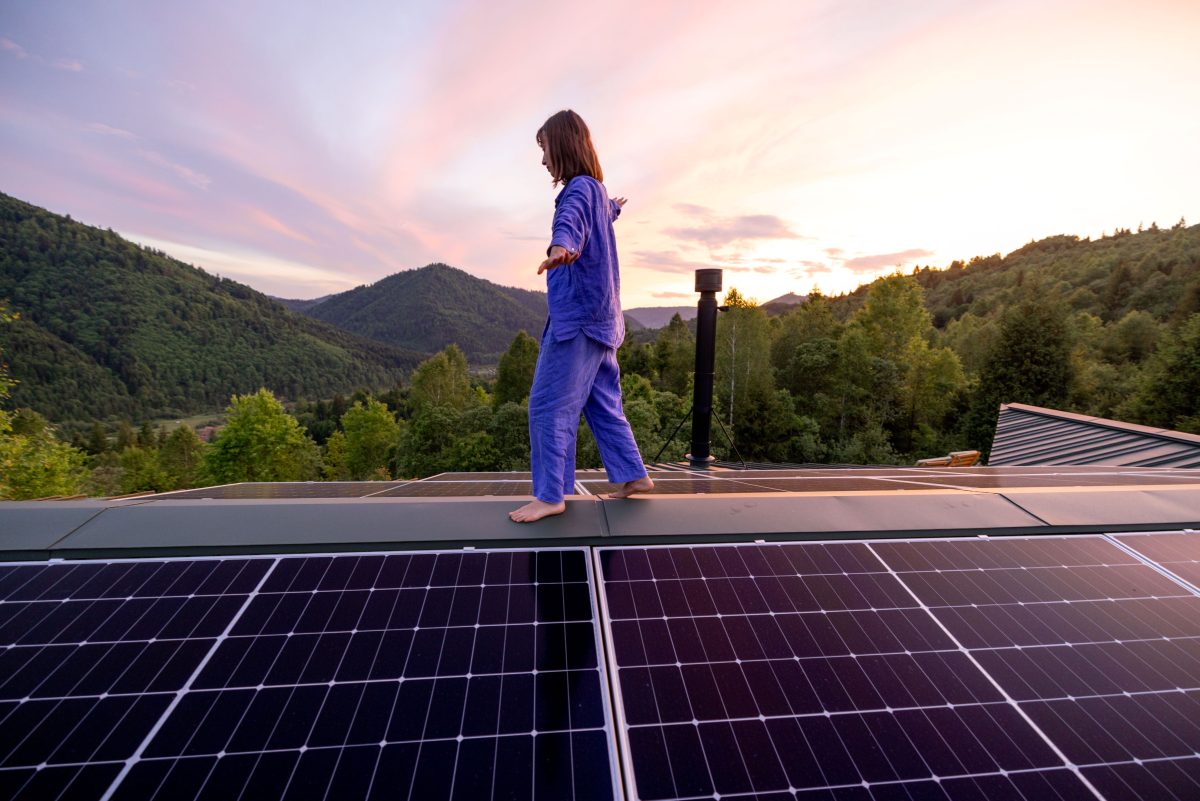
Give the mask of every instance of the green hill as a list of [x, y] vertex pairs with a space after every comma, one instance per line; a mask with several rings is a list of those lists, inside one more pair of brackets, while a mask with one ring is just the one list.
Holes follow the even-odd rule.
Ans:
[[303, 312], [369, 339], [422, 351], [435, 351], [451, 343], [457, 343], [472, 362], [495, 362], [507, 348], [518, 331], [523, 330], [536, 337], [540, 336], [547, 312], [545, 293], [500, 286], [443, 264], [432, 264], [422, 268], [397, 273], [372, 284], [335, 295]]
[[180, 415], [223, 408], [232, 393], [252, 392], [263, 385], [285, 397], [325, 397], [360, 387], [388, 387], [419, 362], [420, 354], [370, 341], [293, 312], [247, 286], [211, 274], [125, 240], [111, 231], [87, 226], [0, 193], [0, 296], [20, 318], [0, 328], [0, 349], [18, 383], [12, 392], [12, 405], [31, 408], [57, 421]]
[[[968, 313], [980, 318], [995, 318], [1028, 284], [1037, 288], [1038, 294], [1064, 306], [1069, 312], [1087, 312], [1105, 322], [1115, 322], [1134, 309], [1152, 314], [1159, 322], [1176, 322], [1200, 310], [1200, 225], [1186, 227], [1181, 223], [1167, 230], [1154, 226], [1136, 233], [1123, 229], [1097, 240], [1061, 235], [1032, 242], [1004, 256], [976, 257], [965, 263], [958, 260], [944, 269], [920, 268], [913, 274], [924, 289], [926, 303], [938, 328]], [[842, 300], [844, 315], [861, 305], [869, 285], [864, 285]]]

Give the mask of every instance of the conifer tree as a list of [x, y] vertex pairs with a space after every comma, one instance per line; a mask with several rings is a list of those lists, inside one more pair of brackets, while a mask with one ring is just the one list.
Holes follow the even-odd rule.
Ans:
[[507, 403], [522, 403], [529, 397], [539, 352], [539, 346], [536, 340], [521, 329], [516, 335], [505, 354], [499, 360], [492, 404], [497, 409]]
[[1064, 311], [1059, 305], [1031, 293], [1026, 299], [1005, 311], [1001, 318], [999, 335], [981, 371], [979, 383], [974, 393], [966, 426], [966, 435], [971, 446], [989, 453], [1001, 404], [1015, 402], [1060, 409], [1066, 401], [1072, 380], [1071, 341]]
[[677, 312], [660, 332], [654, 343], [654, 356], [659, 377], [658, 384], [659, 388], [681, 397], [687, 396], [695, 363], [695, 340], [688, 327]]

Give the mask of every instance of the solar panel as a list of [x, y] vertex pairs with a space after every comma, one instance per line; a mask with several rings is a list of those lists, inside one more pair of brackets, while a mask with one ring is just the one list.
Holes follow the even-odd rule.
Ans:
[[164, 493], [153, 496], [147, 496], [146, 500], [217, 499], [331, 498], [360, 497], [375, 495], [400, 486], [408, 482], [384, 481], [349, 481], [345, 482], [261, 482], [225, 485]]
[[1115, 538], [1123, 545], [1132, 549], [1146, 558], [1157, 563], [1170, 572], [1188, 582], [1195, 588], [1200, 586], [1200, 533], [1193, 532], [1189, 533], [1156, 533], [1120, 535]]
[[498, 496], [527, 496], [532, 494], [532, 483], [528, 481], [421, 481], [413, 482], [381, 493], [374, 497], [475, 497]]
[[432, 552], [310, 557], [13, 565], [0, 569], [0, 708], [0, 796], [8, 798], [219, 799], [510, 798], [612, 799], [617, 789], [605, 676], [585, 549], [568, 550]]
[[[1068, 476], [1056, 475], [976, 475], [940, 476], [923, 479], [921, 483], [932, 486], [954, 487], [967, 489], [980, 488], [1074, 487], [1161, 485], [1180, 485], [1193, 483], [1194, 479], [1178, 475], [1172, 476], [1167, 475], [1151, 476], [1127, 474], [1081, 474]], [[916, 479], [904, 479], [904, 481], [916, 481]]]
[[268, 570], [268, 561], [242, 560], [15, 565], [0, 567], [0, 716], [0, 785], [8, 798], [99, 798], [167, 709]]
[[[670, 478], [655, 478], [654, 494], [758, 493], [778, 491], [751, 483], [715, 477], [672, 477]], [[592, 481], [584, 480], [579, 482], [592, 494], [605, 494], [615, 490], [617, 486], [606, 481]]]
[[[1200, 794], [1200, 705], [1195, 693], [1200, 684], [1200, 596], [1101, 537], [1056, 540], [992, 540], [984, 546], [936, 543], [875, 544], [871, 546], [1028, 718], [1103, 797], [1129, 796], [1131, 787], [1142, 797], [1193, 798]], [[985, 548], [995, 552], [999, 567], [980, 567], [978, 556]]]
[[1093, 788], [1161, 788], [1163, 798], [1192, 798], [1200, 789], [1200, 703], [1200, 598], [1102, 537], [1083, 538], [627, 548], [597, 549], [630, 797], [665, 799], [704, 797], [789, 798], [1096, 798]]
[[446, 472], [422, 479], [427, 482], [440, 482], [449, 481], [453, 482], [466, 481], [500, 481], [504, 480], [525, 481], [532, 481], [532, 474], [527, 471], [514, 471], [510, 472]]
[[938, 489], [937, 485], [906, 481], [893, 478], [853, 475], [823, 478], [787, 478], [783, 479], [755, 478], [754, 483], [758, 486], [788, 492], [871, 492]]

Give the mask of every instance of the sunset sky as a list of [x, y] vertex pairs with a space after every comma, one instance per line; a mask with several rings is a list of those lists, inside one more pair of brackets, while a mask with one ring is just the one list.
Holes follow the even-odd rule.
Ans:
[[311, 299], [439, 260], [500, 284], [536, 288], [555, 198], [533, 136], [548, 114], [567, 106], [580, 112], [592, 128], [610, 193], [631, 198], [617, 227], [625, 306], [690, 304], [695, 267], [725, 267], [725, 283], [763, 301], [788, 292], [842, 292], [885, 272], [1010, 251], [1038, 237], [1064, 233], [1095, 237], [1119, 227], [1200, 220], [1200, 0], [785, 1], [433, 2], [47, 2], [7, 0], [0, 11], [0, 191], [157, 247], [185, 261], [277, 296]]

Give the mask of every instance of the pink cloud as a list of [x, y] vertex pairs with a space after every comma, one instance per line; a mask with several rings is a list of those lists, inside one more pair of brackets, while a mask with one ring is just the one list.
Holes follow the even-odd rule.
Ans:
[[676, 251], [634, 251], [633, 256], [632, 266], [658, 271], [672, 273], [686, 273], [694, 270], [713, 266], [711, 264], [696, 262], [685, 257]]
[[675, 208], [701, 220], [699, 225], [664, 229], [663, 233], [677, 239], [700, 242], [711, 248], [749, 240], [778, 239], [797, 239], [801, 237], [789, 228], [787, 223], [777, 216], [764, 214], [718, 217], [705, 207], [688, 204], [676, 204]]
[[934, 255], [933, 251], [922, 249], [910, 249], [904, 251], [858, 257], [844, 261], [842, 266], [854, 272], [867, 272], [892, 267], [898, 267], [907, 262], [920, 258], [926, 258]]
[[144, 159], [152, 164], [165, 168], [189, 184], [200, 189], [207, 189], [211, 183], [211, 179], [205, 175], [184, 165], [174, 162], [156, 151], [140, 150], [140, 154]]
[[28, 57], [28, 53], [18, 44], [7, 38], [0, 37], [0, 49], [10, 53], [15, 57], [19, 59], [24, 59]]
[[[81, 171], [101, 179], [110, 186], [125, 190], [129, 199], [146, 208], [161, 210], [165, 206], [179, 207], [185, 200], [185, 195], [176, 188], [141, 175], [125, 166], [114, 161], [104, 154], [90, 152], [76, 154], [75, 159]], [[95, 224], [105, 224], [107, 222], [98, 220]]]
[[137, 140], [138, 136], [126, 130], [118, 128], [101, 123], [90, 123], [83, 128], [91, 133], [108, 136], [112, 136], [130, 141]]
[[66, 71], [75, 72], [82, 72], [84, 68], [80, 61], [73, 59], [58, 59], [51, 63], [55, 68]]
[[270, 231], [309, 245], [315, 244], [311, 238], [287, 225], [261, 208], [250, 206], [244, 206], [246, 211], [252, 220], [260, 226]]
[[804, 260], [800, 262], [803, 268], [792, 272], [793, 277], [803, 277], [813, 273], [832, 273], [833, 271], [831, 267], [824, 263], [808, 260]]

